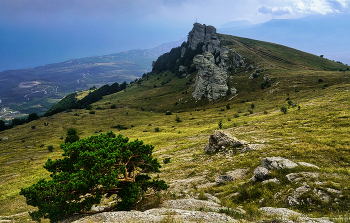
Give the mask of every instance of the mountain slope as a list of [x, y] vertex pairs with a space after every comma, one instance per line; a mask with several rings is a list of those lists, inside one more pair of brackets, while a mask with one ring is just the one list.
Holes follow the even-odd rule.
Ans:
[[[24, 221], [30, 217], [25, 212], [31, 209], [18, 194], [19, 188], [29, 186], [42, 177], [48, 177], [42, 166], [48, 158], [54, 159], [59, 158], [62, 152], [59, 148], [59, 144], [64, 142], [64, 136], [69, 128], [76, 128], [80, 138], [112, 130], [132, 139], [138, 139], [155, 146], [155, 155], [160, 161], [170, 157], [172, 162], [164, 164], [159, 174], [152, 177], [164, 179], [170, 184], [169, 194], [147, 200], [134, 208], [141, 210], [152, 208], [164, 199], [183, 198], [193, 196], [202, 198], [206, 192], [220, 199], [221, 203], [231, 209], [221, 211], [237, 219], [252, 222], [277, 220], [261, 214], [258, 209], [262, 207], [283, 207], [316, 217], [326, 216], [335, 221], [341, 217], [348, 219], [347, 211], [350, 207], [349, 159], [350, 151], [348, 135], [349, 130], [350, 71], [345, 71], [348, 67], [338, 63], [280, 45], [218, 34], [221, 45], [229, 47], [245, 57], [245, 66], [232, 69], [228, 74], [228, 83], [237, 89], [237, 94], [210, 101], [206, 98], [195, 100], [192, 96], [197, 71], [180, 76], [168, 71], [149, 73], [131, 84], [123, 91], [106, 96], [92, 105], [93, 112], [83, 109], [59, 113], [0, 133], [0, 180], [0, 211], [1, 219]], [[279, 156], [298, 162], [306, 162], [316, 165], [321, 169], [300, 166], [292, 170], [271, 171], [271, 179], [275, 178], [279, 180], [280, 184], [255, 182], [249, 181], [264, 157], [277, 157]], [[220, 122], [224, 131], [231, 133], [241, 141], [246, 141], [253, 149], [245, 151], [241, 150], [223, 151], [208, 155], [203, 149], [208, 142], [209, 137], [219, 126]], [[313, 202], [290, 206], [286, 199], [306, 183], [311, 189], [298, 198], [300, 202], [311, 198]], [[222, 185], [216, 185], [216, 179], [223, 174], [236, 174], [236, 180]], [[292, 183], [286, 179], [286, 174], [302, 174], [306, 172], [315, 178], [302, 177], [301, 181]], [[319, 199], [315, 199], [313, 191], [329, 195], [329, 202], [323, 202]], [[239, 214], [232, 210], [238, 207], [247, 211]], [[51, 154], [46, 147], [53, 144], [54, 150]], [[286, 114], [280, 111], [282, 105], [288, 109]], [[264, 85], [267, 77], [270, 81], [270, 86]], [[249, 79], [255, 71], [257, 77]], [[166, 111], [170, 111], [173, 115], [166, 115]], [[295, 215], [291, 220], [298, 221]]]

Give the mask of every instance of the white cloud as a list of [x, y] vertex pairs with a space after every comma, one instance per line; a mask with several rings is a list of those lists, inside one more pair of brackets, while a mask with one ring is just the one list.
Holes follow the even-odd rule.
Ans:
[[258, 7], [258, 12], [262, 14], [270, 14], [274, 15], [279, 16], [287, 14], [292, 14], [293, 12], [292, 8], [290, 7], [275, 7], [264, 5], [262, 5]]

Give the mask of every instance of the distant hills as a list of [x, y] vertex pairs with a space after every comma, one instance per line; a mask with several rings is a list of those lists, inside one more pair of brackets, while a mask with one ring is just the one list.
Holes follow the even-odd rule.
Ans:
[[329, 59], [342, 62], [346, 64], [350, 64], [350, 40], [348, 37], [350, 33], [350, 15], [342, 14], [335, 15], [326, 17], [321, 15], [310, 16], [298, 19], [274, 19], [262, 24], [238, 26], [237, 23], [226, 23], [223, 28], [217, 29], [219, 33], [227, 34], [276, 43], [290, 47], [317, 55], [322, 55]]
[[182, 41], [178, 41], [167, 43], [151, 49], [143, 49], [131, 50], [103, 56], [96, 56], [78, 59], [72, 59], [64, 62], [45, 65], [34, 68], [15, 70], [11, 70], [0, 72], [0, 119], [9, 119], [34, 112], [40, 114], [45, 112], [60, 99], [69, 93], [88, 89], [94, 86], [99, 87], [106, 84], [128, 82], [140, 77], [152, 69], [152, 61], [156, 60], [159, 56], [176, 46], [180, 45]]

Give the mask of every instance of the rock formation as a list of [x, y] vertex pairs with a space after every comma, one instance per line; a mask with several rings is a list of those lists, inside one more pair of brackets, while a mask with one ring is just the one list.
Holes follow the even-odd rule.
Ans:
[[216, 131], [214, 134], [210, 135], [209, 142], [210, 143], [205, 146], [204, 151], [205, 151], [209, 153], [213, 153], [216, 152], [221, 149], [226, 149], [226, 148], [230, 149], [231, 148], [235, 148], [243, 145], [242, 143], [235, 138], [230, 134], [222, 131]]
[[198, 73], [196, 78], [195, 89], [192, 94], [195, 99], [199, 100], [204, 97], [210, 100], [215, 100], [221, 97], [226, 96], [228, 88], [226, 80], [227, 78], [227, 74], [215, 64], [214, 57], [210, 52], [206, 52], [202, 55], [196, 55], [193, 60], [193, 62], [196, 66], [198, 70]]
[[[183, 57], [188, 50], [196, 50], [199, 44], [203, 44], [202, 48], [203, 54], [196, 55], [193, 59], [193, 63], [195, 64], [198, 71], [195, 84], [195, 89], [192, 95], [197, 101], [203, 98], [207, 98], [210, 100], [215, 100], [227, 95], [227, 92], [231, 92], [236, 93], [236, 89], [233, 88], [229, 91], [226, 80], [227, 78], [227, 69], [232, 68], [233, 69], [244, 65], [244, 58], [233, 50], [220, 45], [220, 41], [217, 35], [215, 27], [203, 25], [199, 23], [195, 23], [193, 28], [188, 37], [188, 45], [187, 49], [184, 46], [181, 50], [181, 57]], [[230, 61], [229, 55], [232, 55], [232, 61]]]

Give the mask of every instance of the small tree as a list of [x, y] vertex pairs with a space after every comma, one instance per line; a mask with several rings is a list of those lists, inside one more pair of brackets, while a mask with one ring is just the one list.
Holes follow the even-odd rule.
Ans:
[[280, 109], [282, 113], [283, 112], [285, 114], [286, 114], [288, 109], [287, 108], [286, 106], [282, 106]]
[[65, 141], [65, 143], [71, 143], [75, 142], [79, 140], [79, 135], [78, 137], [76, 129], [70, 128], [72, 129], [68, 129], [67, 131], [67, 135]]
[[177, 122], [182, 122], [182, 121], [179, 116], [176, 115], [175, 120]]
[[223, 119], [219, 120], [218, 124], [218, 128], [221, 129], [222, 129], [223, 125], [222, 120]]
[[42, 179], [32, 186], [25, 188], [21, 188], [20, 194], [26, 197], [26, 203], [39, 209], [30, 213], [31, 218], [38, 221], [42, 218], [48, 218], [52, 221], [56, 222], [76, 213], [97, 213], [90, 210], [92, 206], [100, 203], [103, 196], [111, 197], [115, 193], [117, 196], [115, 205], [110, 207], [108, 210], [124, 211], [129, 210], [139, 201], [145, 196], [145, 192], [149, 189], [156, 191], [167, 189], [168, 185], [163, 180], [150, 180], [150, 177], [145, 173], [154, 172], [159, 172], [160, 165], [158, 161], [152, 157], [154, 147], [137, 140], [130, 143], [128, 138], [123, 138], [122, 135], [115, 136], [114, 132], [109, 132], [96, 136], [92, 136], [86, 139], [82, 139], [76, 142], [60, 145], [64, 151], [62, 155], [66, 158], [54, 160], [48, 159], [44, 166], [51, 174], [51, 180]]

